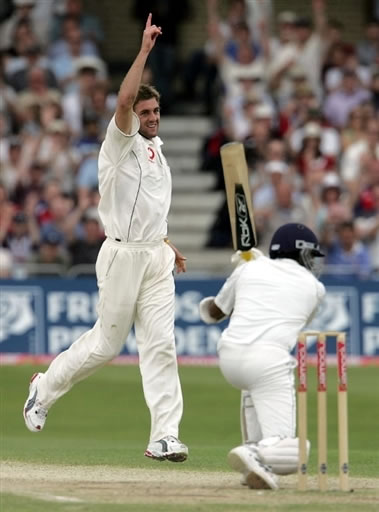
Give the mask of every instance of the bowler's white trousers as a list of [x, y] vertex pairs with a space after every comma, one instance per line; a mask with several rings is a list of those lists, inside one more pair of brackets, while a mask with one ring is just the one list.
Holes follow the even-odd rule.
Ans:
[[250, 345], [227, 342], [222, 341], [218, 348], [220, 369], [227, 381], [233, 386], [242, 391], [241, 426], [243, 440], [256, 443], [264, 439], [278, 436], [282, 438], [294, 438], [296, 429], [296, 404], [294, 382], [294, 369], [296, 361], [285, 348], [273, 343], [255, 342]]
[[99, 290], [98, 319], [93, 328], [85, 333], [66, 350], [54, 359], [38, 385], [39, 397], [43, 405], [48, 408], [75, 384], [93, 373], [119, 354], [134, 322], [144, 395], [151, 414], [151, 424], [150, 441], [158, 440], [167, 435], [178, 437], [178, 430], [183, 410], [182, 393], [178, 373], [174, 333], [175, 303], [175, 290], [173, 274], [175, 255], [173, 251], [163, 240], [151, 243], [122, 243], [106, 238], [99, 253], [96, 265], [96, 271]]

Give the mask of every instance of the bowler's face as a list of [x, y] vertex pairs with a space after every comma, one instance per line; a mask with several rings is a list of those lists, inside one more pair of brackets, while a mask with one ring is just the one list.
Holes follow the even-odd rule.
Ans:
[[140, 122], [140, 127], [139, 132], [146, 138], [150, 139], [156, 136], [158, 133], [160, 118], [160, 108], [159, 104], [155, 98], [151, 98], [151, 99], [139, 101], [134, 108], [135, 112], [139, 118]]

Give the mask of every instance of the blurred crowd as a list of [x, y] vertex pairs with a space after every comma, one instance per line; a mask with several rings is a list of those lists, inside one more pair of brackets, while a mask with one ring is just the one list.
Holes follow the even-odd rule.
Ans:
[[104, 236], [103, 229], [97, 213], [98, 199], [97, 158], [107, 125], [114, 112], [116, 97], [110, 90], [106, 63], [101, 57], [104, 34], [100, 20], [84, 11], [82, 0], [5, 0], [0, 14], [0, 47], [1, 57], [0, 80], [0, 265], [2, 277], [21, 277], [45, 274], [60, 274], [73, 265], [94, 264]]
[[[204, 142], [202, 154], [202, 170], [216, 172], [218, 189], [223, 190], [224, 186], [219, 150], [221, 145], [230, 141], [240, 141], [244, 144], [249, 169], [255, 219], [260, 247], [266, 252], [273, 233], [282, 223], [302, 221], [316, 232], [327, 255], [326, 264], [333, 274], [360, 276], [364, 278], [379, 275], [379, 18], [371, 17], [362, 29], [362, 38], [355, 43], [350, 42], [341, 21], [328, 17], [327, 0], [314, 0], [308, 3], [312, 10], [310, 18], [301, 16], [289, 10], [273, 14], [271, 1], [231, 0], [227, 12], [221, 15], [217, 0], [208, 0], [208, 40], [202, 51], [207, 55], [206, 88], [204, 99], [213, 98], [208, 107], [217, 120], [216, 128]], [[230, 247], [231, 242], [226, 199], [212, 227], [208, 242], [208, 247]]]
[[[144, 23], [146, 12], [153, 11], [154, 22], [165, 27], [164, 36], [151, 56], [144, 80], [155, 84], [162, 94], [163, 116], [177, 99], [201, 103], [205, 112], [215, 120], [215, 128], [204, 141], [201, 157], [202, 171], [216, 173], [217, 189], [224, 190], [219, 150], [222, 144], [235, 140], [244, 142], [248, 162], [256, 225], [261, 248], [266, 251], [272, 234], [281, 223], [301, 221], [314, 229], [327, 253], [326, 262], [338, 272], [367, 277], [379, 272], [379, 19], [377, 2], [373, 2], [372, 15], [362, 29], [362, 38], [353, 44], [341, 21], [329, 17], [327, 0], [310, 1], [311, 16], [307, 18], [290, 11], [274, 12], [272, 0], [207, 0], [206, 40], [178, 69], [177, 60], [181, 24], [196, 8], [196, 0], [140, 0], [131, 3], [131, 13], [136, 23]], [[100, 19], [84, 9], [83, 0], [1, 0], [0, 17], [0, 277], [21, 277], [61, 272], [75, 265], [93, 265], [105, 234], [96, 210], [98, 201], [97, 158], [107, 125], [115, 109], [116, 95], [111, 87], [107, 65], [103, 57], [104, 30]], [[208, 247], [231, 247], [229, 218], [225, 201], [209, 234]], [[179, 96], [173, 86], [179, 82]]]

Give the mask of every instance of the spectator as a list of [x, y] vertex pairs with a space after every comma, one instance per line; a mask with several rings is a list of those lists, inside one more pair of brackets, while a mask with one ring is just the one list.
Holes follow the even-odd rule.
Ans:
[[[24, 120], [29, 121], [28, 109], [33, 107], [39, 109], [44, 103], [53, 102], [60, 102], [60, 92], [56, 89], [51, 89], [48, 84], [48, 79], [46, 70], [38, 66], [34, 66], [27, 71], [27, 88], [18, 94], [22, 116], [24, 116]], [[39, 110], [37, 116], [33, 116], [38, 126], [40, 123], [38, 116], [39, 114]]]
[[86, 158], [92, 155], [97, 156], [101, 146], [102, 140], [100, 133], [100, 119], [98, 115], [95, 111], [91, 110], [83, 111], [83, 128], [81, 136], [76, 140], [75, 147], [82, 162]]
[[[234, 105], [228, 105], [225, 101], [224, 110], [224, 122], [229, 124], [230, 133], [233, 134], [233, 139], [241, 141], [245, 140], [252, 131], [253, 122], [255, 107], [262, 103], [262, 95], [255, 92], [253, 85], [242, 95], [235, 97]], [[255, 80], [253, 82], [254, 85]]]
[[83, 160], [79, 167], [76, 179], [76, 183], [77, 189], [79, 196], [84, 197], [88, 197], [90, 190], [98, 186], [98, 158], [96, 154], [92, 154]]
[[371, 19], [367, 24], [365, 30], [365, 37], [357, 43], [357, 51], [359, 60], [361, 64], [369, 66], [375, 66], [379, 65], [379, 19]]
[[319, 108], [320, 104], [318, 100], [311, 89], [308, 85], [301, 84], [296, 87], [293, 94], [284, 105], [279, 105], [278, 126], [280, 133], [288, 139], [291, 146], [296, 151], [300, 150], [303, 134], [302, 129], [308, 121], [314, 120], [315, 116], [319, 120]]
[[64, 95], [62, 102], [65, 120], [68, 122], [71, 132], [75, 137], [79, 136], [83, 128], [83, 114], [85, 110], [91, 108], [91, 94], [99, 79], [103, 80], [106, 74], [105, 65], [103, 61], [97, 57], [91, 56], [85, 56], [77, 59], [75, 63], [76, 73], [75, 88]]
[[98, 47], [100, 47], [104, 39], [104, 34], [101, 22], [99, 18], [93, 14], [90, 14], [84, 10], [83, 4], [83, 0], [64, 0], [64, 8], [62, 12], [56, 12], [52, 22], [51, 38], [52, 42], [58, 40], [63, 31], [64, 21], [68, 18], [76, 20], [83, 35], [86, 40], [91, 41]]
[[347, 221], [340, 224], [337, 229], [336, 238], [332, 237], [328, 239], [323, 240], [327, 247], [327, 253], [325, 263], [331, 268], [333, 275], [337, 275], [340, 277], [353, 277], [368, 278], [372, 271], [372, 266], [369, 252], [362, 242], [358, 240], [356, 227], [354, 221]]
[[294, 43], [295, 35], [295, 24], [298, 17], [295, 12], [291, 11], [282, 11], [278, 13], [277, 20], [277, 24], [276, 28], [277, 36], [270, 37], [270, 60], [275, 67], [274, 59], [278, 57], [277, 52], [281, 52], [286, 45], [290, 45]]
[[277, 205], [277, 190], [283, 181], [287, 181], [292, 179], [293, 170], [287, 161], [286, 147], [283, 141], [279, 139], [272, 139], [269, 143], [267, 149], [267, 156], [263, 171], [251, 174], [251, 184], [256, 226], [258, 241], [260, 242], [264, 239], [265, 235], [266, 224]]
[[64, 240], [62, 234], [53, 227], [51, 226], [43, 230], [40, 244], [32, 261], [36, 266], [30, 269], [29, 274], [31, 276], [63, 275], [68, 266], [69, 260], [68, 255], [64, 246]]
[[253, 119], [251, 132], [249, 133], [244, 142], [246, 150], [246, 154], [248, 165], [253, 169], [262, 166], [266, 155], [268, 144], [271, 138], [277, 134], [274, 128], [274, 119], [275, 113], [271, 106], [263, 103], [255, 106], [253, 113]]
[[214, 32], [212, 36], [216, 48], [215, 57], [218, 66], [219, 74], [224, 95], [227, 99], [238, 93], [240, 90], [239, 80], [241, 75], [245, 76], [247, 75], [264, 77], [263, 73], [265, 64], [264, 58], [262, 57], [260, 47], [255, 44], [251, 33], [247, 23], [240, 22], [234, 30], [234, 34], [235, 40], [225, 40], [221, 34], [219, 26], [214, 22], [213, 27]]
[[324, 63], [322, 71], [323, 80], [323, 84], [326, 93], [332, 92], [340, 87], [342, 76], [342, 71], [346, 66], [348, 51], [352, 50], [347, 45], [342, 42], [337, 42], [329, 47]]
[[22, 142], [20, 138], [14, 135], [13, 137], [9, 138], [9, 142], [4, 161], [3, 158], [3, 151], [1, 151], [0, 162], [1, 165], [0, 170], [0, 180], [7, 190], [9, 195], [11, 196], [18, 182], [22, 180], [23, 172], [21, 164]]
[[341, 176], [349, 191], [351, 204], [354, 205], [359, 195], [360, 190], [368, 184], [367, 180], [373, 170], [375, 173], [376, 164], [379, 159], [379, 121], [372, 119], [367, 122], [365, 129], [365, 137], [350, 145], [342, 155], [341, 162]]
[[80, 201], [76, 201], [76, 198], [62, 193], [59, 187], [59, 192], [55, 195], [51, 197], [47, 205], [47, 210], [44, 211], [43, 217], [40, 217], [41, 232], [42, 238], [46, 232], [53, 231], [60, 234], [60, 239], [59, 243], [66, 248], [75, 236], [76, 227], [80, 221], [84, 212], [88, 206], [88, 199], [85, 198]]
[[[32, 12], [37, 0], [12, 0], [15, 8], [13, 14], [0, 25], [0, 50], [9, 50], [14, 42], [15, 34], [20, 29], [30, 30], [30, 33], [38, 33], [37, 27], [33, 27]], [[36, 41], [32, 41], [28, 38], [25, 38], [24, 41], [30, 43]]]
[[98, 218], [97, 210], [93, 208], [89, 208], [84, 213], [82, 220], [82, 235], [80, 238], [76, 238], [69, 246], [69, 250], [71, 258], [71, 265], [88, 264], [95, 265], [98, 254], [104, 238], [104, 234], [99, 217]]
[[304, 129], [302, 145], [301, 149], [297, 155], [296, 162], [297, 171], [303, 176], [305, 189], [308, 190], [315, 184], [320, 184], [322, 181], [326, 172], [334, 169], [335, 164], [335, 160], [332, 156], [323, 154], [321, 150], [321, 126], [314, 122], [310, 122], [305, 125]]
[[315, 147], [322, 156], [328, 160], [324, 169], [330, 169], [338, 159], [340, 152], [340, 146], [341, 144], [339, 131], [335, 128], [330, 126], [323, 121], [317, 109], [312, 111], [310, 110], [301, 113], [303, 119], [305, 119], [305, 123], [298, 126], [288, 132], [288, 139], [291, 151], [295, 159], [301, 153], [304, 146], [308, 144]]
[[90, 41], [84, 40], [78, 21], [74, 18], [67, 18], [64, 23], [64, 38], [56, 42], [52, 47], [49, 54], [50, 60], [50, 64], [60, 84], [60, 89], [67, 93], [75, 87], [75, 82], [77, 69], [76, 68], [77, 59], [84, 56], [98, 57], [98, 53], [95, 45]]
[[360, 86], [356, 72], [354, 70], [344, 69], [341, 87], [337, 90], [329, 94], [326, 98], [323, 111], [326, 118], [332, 125], [338, 128], [342, 128], [346, 124], [350, 112], [356, 107], [365, 101], [370, 99], [371, 95], [369, 90]]
[[334, 87], [337, 91], [341, 86], [343, 79], [344, 71], [346, 70], [354, 72], [356, 74], [359, 84], [364, 88], [368, 89], [370, 86], [372, 70], [370, 68], [359, 63], [354, 46], [346, 52], [346, 56], [344, 66], [340, 68], [336, 68], [330, 72], [330, 82]]
[[341, 130], [341, 149], [343, 153], [350, 145], [355, 143], [359, 141], [364, 138], [364, 118], [362, 108], [361, 106], [356, 106], [349, 114], [348, 119], [344, 126]]
[[[305, 72], [308, 83], [316, 97], [320, 100], [322, 91], [321, 84], [321, 73], [323, 58], [328, 45], [327, 34], [327, 26], [324, 2], [323, 0], [313, 0], [312, 5], [313, 11], [314, 31], [312, 25], [312, 20], [305, 17], [297, 17], [294, 23], [293, 42], [289, 41], [281, 50], [279, 55], [275, 57], [269, 68], [270, 85], [278, 97], [283, 97], [283, 86], [284, 90], [289, 86], [286, 83], [289, 71], [294, 66], [298, 66]], [[312, 66], [308, 65], [312, 61]]]
[[93, 41], [86, 39], [81, 28], [80, 23], [76, 16], [66, 15], [62, 21], [62, 31], [59, 38], [52, 43], [49, 49], [49, 57], [53, 63], [55, 59], [74, 57], [73, 58], [80, 56], [87, 55], [98, 56], [99, 52], [97, 46]]
[[275, 187], [275, 199], [272, 205], [271, 209], [265, 210], [263, 219], [257, 219], [261, 226], [258, 248], [265, 253], [268, 253], [269, 244], [274, 232], [283, 224], [288, 223], [297, 223], [306, 221], [307, 225], [313, 227], [313, 223], [310, 217], [310, 212], [307, 212], [298, 195], [296, 189], [294, 182], [290, 179], [281, 179]]
[[340, 177], [334, 172], [329, 172], [324, 177], [321, 184], [321, 192], [311, 190], [310, 195], [313, 199], [315, 226], [317, 233], [324, 233], [328, 230], [336, 230], [338, 225], [350, 219], [352, 215], [352, 211], [346, 193], [343, 189]]
[[39, 234], [38, 227], [33, 218], [26, 215], [22, 210], [14, 214], [8, 233], [3, 243], [4, 247], [8, 248], [12, 255], [13, 264], [22, 267], [32, 259], [35, 247], [36, 247], [39, 241]]
[[370, 187], [363, 191], [359, 198], [355, 211], [355, 222], [359, 238], [364, 242], [368, 249], [370, 254], [370, 258], [373, 264], [373, 269], [375, 272], [377, 277], [379, 277], [379, 178], [377, 178], [376, 182]]
[[12, 194], [12, 199], [16, 205], [21, 208], [26, 203], [29, 196], [40, 198], [43, 190], [46, 172], [46, 168], [38, 162], [34, 161], [29, 164], [31, 165], [23, 167], [23, 171], [18, 180], [15, 188]]
[[184, 96], [187, 100], [192, 101], [198, 97], [205, 107], [205, 112], [210, 115], [215, 113], [215, 100], [218, 94], [218, 78], [219, 76], [217, 62], [217, 45], [214, 39], [215, 25], [218, 25], [217, 32], [221, 33], [224, 40], [228, 40], [231, 36], [233, 26], [238, 23], [246, 19], [246, 5], [245, 0], [231, 0], [228, 2], [226, 15], [223, 19], [220, 15], [218, 7], [218, 0], [207, 0], [207, 38], [202, 48], [198, 48], [191, 54], [189, 59], [184, 68]]
[[252, 172], [250, 178], [250, 183], [252, 188], [252, 192], [254, 196], [254, 205], [259, 208], [261, 206], [268, 205], [272, 202], [274, 195], [273, 187], [281, 177], [293, 175], [293, 169], [288, 160], [288, 156], [287, 147], [284, 141], [278, 138], [272, 138], [267, 145], [267, 149], [265, 155], [265, 159], [264, 166]]
[[[84, 109], [83, 116], [83, 127], [86, 132], [86, 125], [85, 121], [86, 117], [92, 117], [96, 116], [98, 120], [97, 123], [97, 130], [98, 136], [103, 140], [105, 135], [106, 129], [115, 110], [116, 94], [110, 94], [108, 82], [98, 80], [90, 92], [90, 105]], [[145, 76], [146, 80], [144, 83], [152, 83]]]
[[70, 133], [67, 123], [61, 119], [55, 119], [48, 124], [46, 128], [46, 133], [43, 134], [37, 151], [36, 158], [42, 165], [46, 167], [47, 171], [45, 175], [46, 179], [53, 179], [58, 182], [61, 190], [66, 193], [70, 194], [74, 193], [74, 187], [76, 171], [79, 164], [79, 160], [78, 155], [71, 142]]
[[30, 69], [36, 67], [41, 68], [45, 70], [47, 86], [51, 89], [57, 89], [58, 86], [56, 78], [51, 68], [50, 68], [48, 60], [42, 52], [41, 46], [37, 44], [31, 44], [24, 49], [24, 57], [17, 67], [17, 69], [12, 72], [8, 72], [8, 82], [17, 93], [24, 91], [28, 88], [28, 74]]

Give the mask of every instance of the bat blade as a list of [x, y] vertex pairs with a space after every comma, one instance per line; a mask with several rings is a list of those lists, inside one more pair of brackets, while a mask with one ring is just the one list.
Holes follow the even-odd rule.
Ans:
[[222, 146], [220, 152], [225, 182], [225, 187], [234, 248], [243, 252], [248, 251], [257, 245], [257, 237], [254, 223], [253, 210], [248, 175], [248, 170], [243, 143], [233, 142]]

